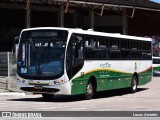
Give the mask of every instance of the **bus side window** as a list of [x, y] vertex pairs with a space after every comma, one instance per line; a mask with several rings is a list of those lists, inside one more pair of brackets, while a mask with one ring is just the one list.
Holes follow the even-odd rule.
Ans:
[[125, 39], [121, 39], [121, 58], [124, 59], [130, 59], [130, 40]]
[[85, 39], [85, 58], [93, 59], [97, 58], [97, 37], [95, 36], [86, 36]]
[[80, 48], [78, 50], [78, 58], [83, 58], [83, 46], [81, 42]]
[[110, 38], [110, 48], [109, 55], [110, 59], [119, 59], [120, 57], [120, 53], [121, 55], [120, 51], [121, 53], [120, 48], [120, 39], [116, 38]]
[[142, 59], [148, 59], [148, 60], [152, 58], [152, 54], [150, 50], [151, 50], [151, 43], [147, 41], [143, 42], [145, 41], [141, 42], [142, 50], [141, 48], [142, 52]]
[[76, 58], [83, 58], [83, 44], [82, 37], [79, 37], [72, 39], [73, 44], [72, 42], [73, 48], [73, 57]]
[[135, 40], [131, 42], [131, 58], [134, 59], [141, 59], [142, 54], [140, 49], [141, 49], [139, 44], [141, 44], [136, 40]]
[[97, 53], [98, 59], [104, 59], [108, 58], [108, 50], [107, 52], [108, 48], [108, 42], [109, 42], [108, 38], [98, 38], [98, 55]]

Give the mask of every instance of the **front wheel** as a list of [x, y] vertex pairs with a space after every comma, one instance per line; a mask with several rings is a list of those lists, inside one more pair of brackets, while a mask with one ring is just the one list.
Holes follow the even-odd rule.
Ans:
[[52, 100], [54, 96], [54, 94], [49, 94], [43, 93], [42, 96], [45, 100]]
[[88, 100], [93, 98], [95, 93], [95, 89], [93, 83], [90, 81], [88, 81], [86, 88], [85, 98]]
[[134, 76], [132, 78], [130, 91], [133, 93], [135, 93], [137, 90], [137, 78], [138, 77]]

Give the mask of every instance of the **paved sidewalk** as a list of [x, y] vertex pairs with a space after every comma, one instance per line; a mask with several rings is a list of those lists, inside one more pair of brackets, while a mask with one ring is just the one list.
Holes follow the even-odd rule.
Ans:
[[16, 87], [16, 76], [7, 77], [3, 76], [0, 76], [0, 96], [25, 96], [25, 93], [18, 93]]
[[17, 91], [16, 86], [16, 76], [7, 77], [5, 76], [0, 76], [0, 93], [9, 92], [16, 92]]
[[0, 76], [0, 96], [25, 96], [26, 93], [18, 93], [16, 87], [16, 76], [7, 77], [3, 76]]

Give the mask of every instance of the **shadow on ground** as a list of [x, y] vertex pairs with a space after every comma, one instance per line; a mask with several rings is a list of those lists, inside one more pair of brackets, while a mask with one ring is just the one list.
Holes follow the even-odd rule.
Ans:
[[[33, 97], [35, 96], [35, 98], [25, 98], [12, 99], [8, 99], [8, 101], [26, 101], [30, 102], [28, 101], [37, 102], [73, 102], [85, 100], [84, 97], [84, 95], [59, 95], [55, 96], [52, 100], [47, 100], [47, 101], [43, 99], [44, 98], [38, 96], [37, 98], [37, 95], [33, 95]], [[117, 96], [121, 96], [129, 94], [133, 94], [131, 93], [130, 93], [128, 89], [120, 89], [118, 90], [110, 90], [101, 92], [97, 92], [97, 94], [96, 94], [94, 99], [108, 98]], [[137, 92], [139, 92], [149, 89], [147, 88], [138, 88]], [[134, 94], [136, 94], [135, 92]], [[26, 95], [25, 97], [27, 97]]]

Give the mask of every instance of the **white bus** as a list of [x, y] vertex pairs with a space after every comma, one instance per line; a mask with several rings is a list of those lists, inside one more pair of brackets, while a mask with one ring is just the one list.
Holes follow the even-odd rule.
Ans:
[[160, 57], [152, 57], [153, 61], [153, 66], [152, 64], [153, 70], [153, 76], [160, 76]]
[[130, 88], [131, 92], [136, 92], [138, 85], [143, 85], [151, 81], [152, 77], [152, 60], [151, 43], [151, 39], [117, 34], [104, 33], [100, 32], [96, 32], [92, 30], [72, 29], [65, 28], [47, 27], [43, 27], [39, 28], [35, 28], [25, 29], [21, 32], [19, 39], [19, 45], [17, 65], [17, 86], [19, 91], [22, 92], [22, 91], [42, 94], [45, 99], [52, 99], [54, 95], [62, 94], [69, 95], [84, 94], [86, 99], [90, 99], [94, 97], [95, 93], [99, 91], [124, 88]]

